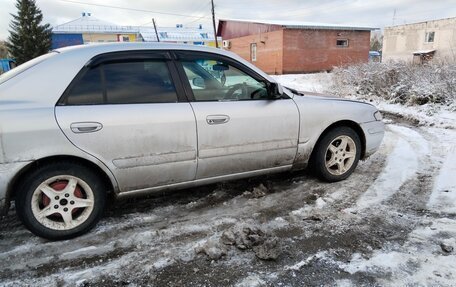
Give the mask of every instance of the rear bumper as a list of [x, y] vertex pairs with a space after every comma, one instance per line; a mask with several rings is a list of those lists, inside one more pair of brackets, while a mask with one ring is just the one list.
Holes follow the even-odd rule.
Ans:
[[360, 124], [360, 125], [363, 130], [365, 137], [366, 142], [366, 146], [364, 158], [367, 158], [378, 150], [383, 139], [385, 132], [385, 126], [383, 122], [381, 121], [375, 121], [371, 122], [365, 123]]
[[0, 215], [5, 214], [8, 210], [10, 202], [10, 195], [8, 192], [10, 183], [12, 182], [13, 178], [17, 175], [20, 170], [31, 162], [17, 162], [15, 163], [0, 163]]

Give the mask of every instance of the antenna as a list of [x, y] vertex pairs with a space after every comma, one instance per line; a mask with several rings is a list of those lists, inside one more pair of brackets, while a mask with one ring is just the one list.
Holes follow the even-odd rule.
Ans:
[[395, 25], [396, 17], [397, 10], [395, 7], [394, 11], [393, 16], [392, 22], [393, 20], [393, 27]]

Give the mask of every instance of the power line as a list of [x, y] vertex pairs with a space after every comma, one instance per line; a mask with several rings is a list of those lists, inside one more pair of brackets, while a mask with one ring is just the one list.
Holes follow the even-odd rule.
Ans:
[[[184, 23], [185, 26], [196, 22], [204, 18], [208, 18], [212, 17], [207, 15], [207, 14], [200, 16], [197, 18], [191, 21]], [[199, 7], [199, 8], [194, 11], [200, 12], [204, 12], [211, 4], [210, 0], [209, 2], [208, 0], [207, 3], [203, 3], [204, 5]], [[195, 14], [194, 12], [193, 14]]]
[[192, 13], [192, 15], [197, 14], [198, 14], [205, 11], [207, 7], [211, 5], [211, 2], [207, 0], [206, 0], [201, 3], [203, 5], [199, 5], [198, 8], [195, 9]]
[[210, 18], [210, 16], [204, 15], [200, 17], [195, 19], [195, 20], [190, 21], [183, 24], [185, 26], [186, 26], [193, 23], [197, 22], [202, 19], [205, 18]]
[[[155, 11], [143, 9], [132, 8], [117, 6], [101, 4], [84, 2], [79, 1], [67, 0], [60, 0], [58, 1], [76, 4], [81, 4], [85, 5], [101, 7], [108, 8], [126, 10], [140, 12], [144, 12], [158, 14], [175, 16], [184, 17], [196, 18], [200, 18], [202, 17], [191, 15], [185, 14], [171, 13], [167, 12]], [[203, 17], [209, 18], [211, 18], [207, 16]]]

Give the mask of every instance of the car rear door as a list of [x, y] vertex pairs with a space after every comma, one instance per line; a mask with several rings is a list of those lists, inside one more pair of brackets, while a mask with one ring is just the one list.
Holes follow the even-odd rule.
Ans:
[[179, 72], [184, 81], [184, 86], [191, 99], [191, 105], [196, 116], [198, 135], [198, 158], [197, 179], [240, 173], [279, 167], [291, 166], [296, 155], [299, 125], [299, 113], [296, 105], [291, 98], [271, 99], [267, 93], [267, 81], [240, 63], [230, 58], [208, 53], [182, 52], [176, 54]]
[[157, 51], [145, 52], [131, 52], [125, 53], [114, 53], [102, 55], [95, 58], [84, 68], [70, 85], [62, 98], [57, 105], [55, 111], [58, 123], [65, 134], [74, 145], [104, 162], [114, 174], [118, 182], [120, 191], [126, 191], [146, 188], [193, 180], [196, 173], [196, 164], [197, 144], [195, 119], [192, 109], [183, 94], [183, 90], [174, 65], [168, 52]]

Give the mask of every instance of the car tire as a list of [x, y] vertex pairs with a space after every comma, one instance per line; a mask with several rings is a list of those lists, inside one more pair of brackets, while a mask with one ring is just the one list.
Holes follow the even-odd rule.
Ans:
[[29, 230], [36, 235], [51, 240], [60, 240], [74, 238], [91, 230], [101, 218], [106, 204], [106, 186], [97, 173], [92, 170], [78, 163], [61, 162], [42, 166], [29, 173], [20, 185], [16, 199], [16, 209], [18, 217]]
[[361, 155], [361, 142], [358, 134], [352, 129], [348, 127], [337, 127], [324, 134], [320, 141], [318, 142], [311, 160], [311, 166], [318, 177], [323, 180], [329, 182], [334, 182], [344, 180], [352, 174], [358, 163]]

